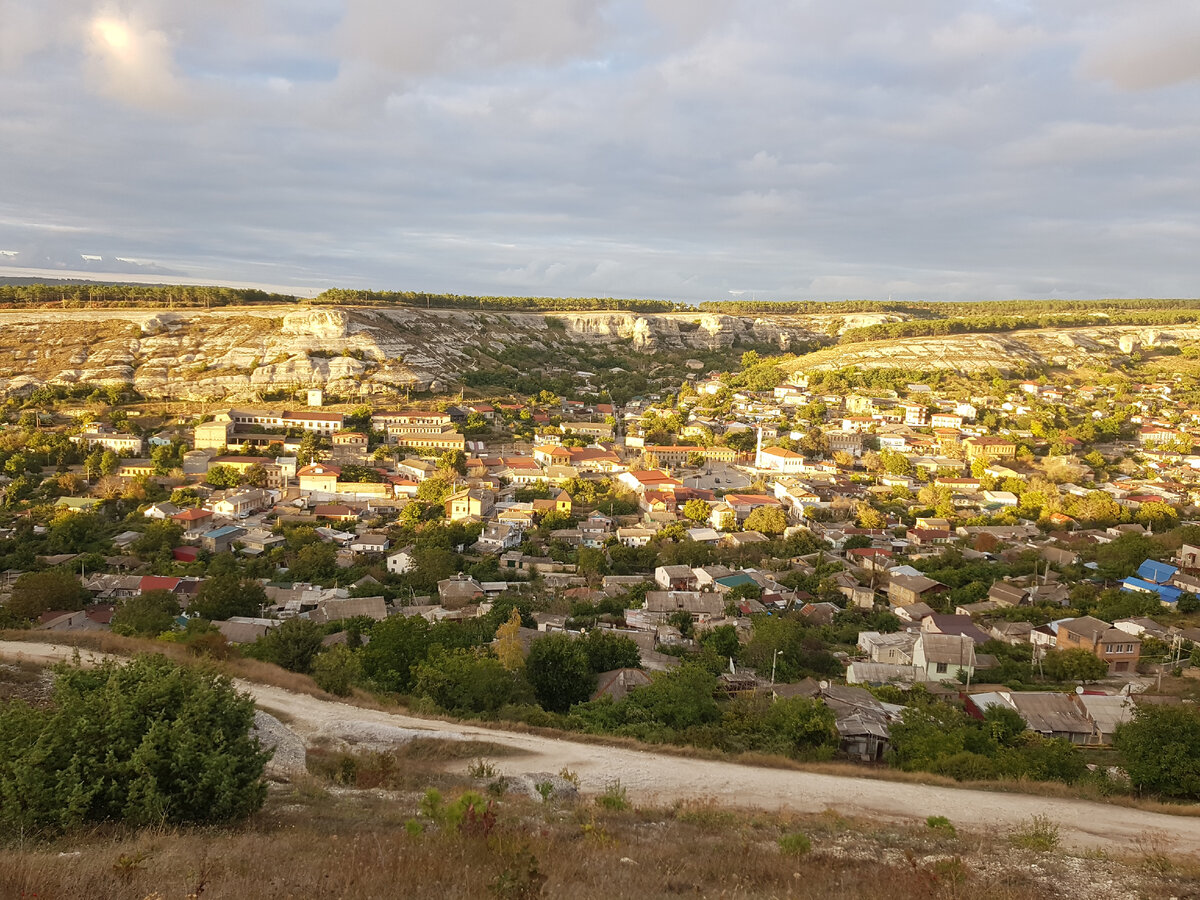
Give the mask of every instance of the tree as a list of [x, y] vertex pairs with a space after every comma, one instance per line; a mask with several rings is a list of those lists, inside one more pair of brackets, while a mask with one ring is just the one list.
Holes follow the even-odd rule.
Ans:
[[319, 443], [315, 434], [306, 431], [302, 437], [297, 453], [297, 467], [302, 468], [318, 460], [319, 460]]
[[599, 629], [592, 629], [585, 637], [579, 640], [586, 654], [591, 671], [595, 673], [606, 672], [621, 668], [637, 668], [641, 666], [640, 650], [633, 640], [625, 636]]
[[1042, 668], [1049, 677], [1057, 681], [1095, 681], [1106, 676], [1108, 672], [1108, 666], [1106, 662], [1087, 650], [1080, 648], [1063, 650], [1052, 650], [1047, 653], [1042, 662]]
[[172, 629], [180, 612], [179, 598], [172, 592], [164, 589], [154, 589], [123, 600], [114, 613], [111, 623], [113, 633], [129, 636], [154, 637]]
[[880, 529], [885, 528], [887, 524], [887, 520], [885, 516], [866, 502], [860, 501], [856, 507], [856, 516], [859, 527], [870, 529]]
[[1187, 705], [1156, 705], [1136, 706], [1132, 721], [1119, 725], [1114, 735], [1113, 746], [1119, 754], [1132, 783], [1138, 790], [1175, 799], [1200, 800], [1200, 712]]
[[751, 511], [744, 523], [744, 529], [751, 531], [758, 531], [766, 535], [773, 536], [781, 535], [787, 529], [787, 520], [786, 515], [781, 508], [773, 506], [761, 506]]
[[256, 616], [261, 614], [262, 609], [267, 603], [267, 597], [261, 584], [256, 580], [243, 578], [235, 572], [211, 576], [202, 583], [195, 599], [189, 607], [189, 613], [211, 621], [225, 620], [233, 616]]
[[316, 656], [312, 665], [312, 677], [321, 689], [335, 695], [346, 696], [350, 694], [353, 684], [358, 681], [361, 673], [361, 665], [360, 656], [344, 645], [337, 645]]
[[307, 619], [293, 618], [287, 620], [244, 649], [245, 655], [280, 666], [291, 671], [307, 674], [312, 670], [313, 662], [322, 649], [323, 631], [317, 624]]
[[965, 750], [967, 730], [966, 715], [942, 701], [930, 705], [909, 707], [904, 710], [899, 721], [891, 724], [890, 729], [891, 753], [896, 763], [907, 771], [931, 769], [939, 758], [953, 756]]
[[515, 604], [511, 609], [509, 619], [496, 629], [496, 655], [506, 670], [510, 671], [516, 671], [523, 668], [525, 663], [524, 651], [519, 635], [522, 619], [520, 610]]
[[370, 643], [360, 651], [363, 674], [382, 691], [405, 692], [411, 690], [413, 681], [412, 672], [416, 664], [424, 659], [429, 650], [431, 625], [420, 616], [395, 616], [377, 624], [372, 630]]
[[228, 677], [177, 665], [160, 656], [142, 655], [129, 662], [106, 661], [93, 668], [59, 667], [51, 707], [37, 710], [19, 702], [0, 708], [0, 826], [9, 833], [51, 834], [90, 823], [119, 822], [130, 826], [223, 824], [243, 819], [260, 809], [267, 793], [262, 777], [268, 755], [251, 735], [255, 708], [250, 696], [237, 693]]
[[1142, 503], [1134, 517], [1136, 522], [1155, 532], [1165, 531], [1175, 527], [1179, 521], [1179, 514], [1173, 507], [1162, 501], [1155, 500]]
[[454, 474], [464, 476], [467, 474], [466, 459], [465, 453], [460, 449], [451, 449], [444, 452], [439, 459], [438, 464], [438, 468], [450, 473], [452, 478]]
[[72, 611], [82, 609], [90, 596], [75, 576], [61, 571], [49, 570], [41, 572], [26, 572], [19, 576], [14, 583], [8, 608], [11, 613], [22, 618], [33, 619], [50, 610]]
[[417, 499], [427, 503], [442, 504], [452, 491], [451, 482], [441, 475], [434, 475], [423, 480], [417, 488]]
[[586, 650], [576, 639], [564, 634], [551, 634], [533, 641], [526, 659], [526, 675], [539, 702], [547, 711], [564, 713], [574, 704], [588, 700], [595, 686], [595, 680]]
[[242, 482], [242, 476], [234, 467], [222, 464], [218, 464], [209, 467], [205, 477], [205, 483], [217, 488], [233, 488], [239, 486]]
[[526, 703], [531, 699], [529, 688], [521, 674], [507, 670], [497, 658], [478, 648], [461, 648], [446, 650], [439, 647], [414, 668], [415, 692], [432, 700], [441, 708], [452, 712], [482, 714], [494, 713], [503, 706]]
[[683, 515], [689, 520], [695, 523], [700, 524], [708, 522], [711, 515], [711, 508], [707, 502], [698, 498], [694, 498], [685, 502], [682, 508]]

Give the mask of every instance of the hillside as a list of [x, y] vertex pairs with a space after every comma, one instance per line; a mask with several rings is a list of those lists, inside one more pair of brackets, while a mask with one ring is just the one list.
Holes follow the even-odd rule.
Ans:
[[[408, 388], [437, 391], [457, 384], [468, 370], [518, 368], [499, 358], [507, 351], [519, 351], [514, 361], [524, 363], [532, 353], [550, 351], [558, 370], [574, 372], [582, 348], [608, 348], [624, 353], [632, 366], [639, 367], [660, 352], [704, 353], [742, 346], [784, 350], [820, 339], [821, 316], [747, 317], [677, 313], [572, 312], [556, 314], [404, 308], [321, 308], [259, 305], [206, 310], [96, 309], [29, 309], [0, 311], [0, 389], [12, 390], [42, 383], [132, 383], [143, 395], [196, 400], [251, 399], [262, 393], [317, 386], [346, 397]], [[854, 316], [855, 322], [879, 321], [879, 316]]]
[[732, 352], [748, 349], [799, 354], [797, 369], [866, 368], [944, 368], [964, 373], [992, 369], [1107, 366], [1116, 355], [1200, 340], [1200, 324], [1188, 322], [1164, 325], [1069, 325], [994, 332], [979, 318], [981, 332], [859, 340], [880, 329], [929, 324], [902, 313], [849, 311], [834, 304], [817, 311], [733, 314], [706, 312], [557, 311], [553, 312], [399, 306], [304, 306], [261, 303], [208, 308], [29, 308], [0, 310], [0, 390], [20, 390], [41, 384], [133, 384], [144, 396], [201, 401], [247, 401], [285, 398], [298, 389], [314, 386], [347, 400], [404, 390], [450, 391], [463, 384], [503, 386], [517, 376], [572, 376], [580, 370], [650, 373], [659, 365], [676, 381], [685, 369], [729, 368]]

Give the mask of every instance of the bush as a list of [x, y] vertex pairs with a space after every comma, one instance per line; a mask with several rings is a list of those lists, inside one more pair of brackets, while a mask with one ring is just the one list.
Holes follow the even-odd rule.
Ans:
[[805, 855], [811, 851], [811, 841], [805, 834], [797, 832], [781, 836], [778, 840], [778, 844], [782, 852], [789, 855], [798, 856]]
[[929, 828], [942, 833], [950, 837], [954, 837], [957, 835], [956, 828], [946, 816], [929, 816], [926, 820], [926, 824]]
[[1011, 843], [1020, 848], [1043, 852], [1051, 851], [1058, 846], [1060, 839], [1058, 825], [1044, 815], [1034, 815], [1027, 824], [1010, 832], [1009, 837]]
[[312, 662], [312, 676], [317, 685], [323, 690], [338, 696], [348, 696], [354, 683], [359, 679], [361, 672], [359, 656], [344, 645], [338, 645], [320, 654]]
[[595, 798], [596, 804], [602, 808], [611, 811], [624, 811], [630, 807], [626, 789], [618, 779], [607, 785], [604, 792]]
[[123, 664], [110, 661], [91, 669], [58, 667], [52, 708], [39, 710], [17, 702], [0, 711], [0, 823], [5, 829], [48, 834], [89, 823], [116, 821], [135, 826], [154, 824], [220, 824], [243, 819], [259, 809], [267, 795], [262, 773], [269, 756], [250, 735], [254, 712], [252, 699], [236, 692], [228, 678], [173, 664], [163, 656], [143, 655]]

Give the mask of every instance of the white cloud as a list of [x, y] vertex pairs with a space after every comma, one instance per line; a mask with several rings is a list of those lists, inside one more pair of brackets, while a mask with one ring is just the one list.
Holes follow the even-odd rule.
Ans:
[[177, 78], [169, 39], [164, 32], [118, 13], [105, 11], [98, 14], [90, 20], [87, 37], [90, 73], [103, 93], [116, 100], [132, 106], [159, 111], [172, 109], [182, 98], [181, 86]]

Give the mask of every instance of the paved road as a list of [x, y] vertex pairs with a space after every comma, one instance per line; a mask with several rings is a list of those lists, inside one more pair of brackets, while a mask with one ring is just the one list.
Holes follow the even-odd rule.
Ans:
[[[501, 773], [558, 772], [565, 767], [578, 774], [584, 792], [599, 792], [618, 779], [632, 798], [642, 803], [670, 804], [682, 800], [708, 800], [733, 807], [817, 813], [831, 808], [845, 815], [893, 821], [922, 821], [929, 815], [945, 815], [960, 829], [1001, 837], [1035, 815], [1045, 815], [1059, 824], [1064, 845], [1080, 847], [1103, 847], [1111, 852], [1134, 851], [1138, 842], [1151, 839], [1160, 850], [1191, 854], [1200, 848], [1200, 817], [1175, 816], [1092, 802], [894, 782], [876, 779], [764, 768], [722, 761], [688, 759], [652, 751], [618, 748], [366, 709], [265, 685], [239, 682], [266, 712], [277, 712], [306, 743], [328, 738], [368, 746], [383, 746], [421, 736], [484, 741], [508, 747], [512, 753], [493, 762]], [[48, 662], [71, 657], [72, 648], [48, 643], [0, 642], [0, 658]], [[84, 663], [100, 657], [99, 653], [81, 652]]]

